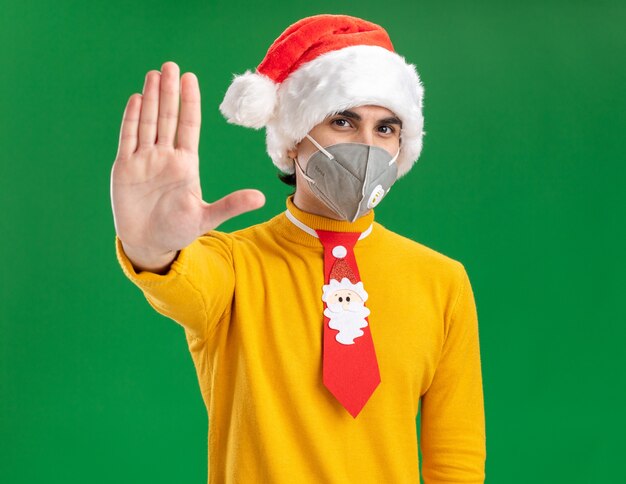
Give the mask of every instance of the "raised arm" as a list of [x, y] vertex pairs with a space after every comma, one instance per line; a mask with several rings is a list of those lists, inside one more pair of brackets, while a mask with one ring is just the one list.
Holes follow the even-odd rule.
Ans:
[[234, 272], [232, 262], [232, 242], [226, 234], [215, 232], [208, 234], [227, 219], [262, 206], [265, 202], [264, 195], [257, 190], [248, 189], [236, 191], [212, 203], [203, 202], [200, 184], [198, 150], [201, 119], [200, 93], [196, 75], [187, 72], [179, 80], [179, 68], [174, 62], [165, 62], [161, 72], [154, 70], [147, 73], [142, 96], [134, 93], [129, 99], [123, 116], [117, 155], [111, 172], [111, 198], [116, 234], [116, 252], [124, 273], [141, 289], [149, 303], [160, 313], [178, 322], [196, 338], [205, 338], [212, 332], [228, 309], [234, 288]]

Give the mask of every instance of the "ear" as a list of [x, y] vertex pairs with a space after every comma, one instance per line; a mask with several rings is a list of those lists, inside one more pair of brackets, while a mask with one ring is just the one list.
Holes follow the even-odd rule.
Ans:
[[291, 159], [295, 159], [297, 156], [297, 150], [294, 148], [287, 150], [287, 156]]

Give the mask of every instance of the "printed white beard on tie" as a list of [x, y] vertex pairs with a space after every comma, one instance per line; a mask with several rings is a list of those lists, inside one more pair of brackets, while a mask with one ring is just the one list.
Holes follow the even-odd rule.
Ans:
[[365, 318], [370, 315], [370, 310], [358, 301], [351, 301], [346, 309], [342, 303], [327, 304], [327, 308], [324, 311], [324, 315], [329, 318], [329, 327], [340, 332], [335, 337], [339, 343], [348, 345], [354, 343], [354, 339], [363, 335], [365, 333], [360, 329], [367, 327], [368, 323]]

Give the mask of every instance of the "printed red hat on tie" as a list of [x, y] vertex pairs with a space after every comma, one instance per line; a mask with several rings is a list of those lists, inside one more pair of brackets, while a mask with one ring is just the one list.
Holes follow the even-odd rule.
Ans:
[[395, 52], [387, 32], [379, 25], [352, 16], [323, 14], [305, 18], [288, 27], [273, 43], [255, 72], [248, 71], [235, 76], [220, 106], [220, 110], [230, 123], [258, 129], [265, 126], [267, 151], [276, 166], [284, 173], [294, 173], [294, 165], [287, 155], [288, 150], [294, 148], [312, 128], [328, 116], [356, 106], [377, 105], [388, 109], [402, 120], [401, 139], [401, 150], [397, 160], [399, 178], [408, 172], [420, 155], [425, 134], [422, 110], [424, 90], [415, 67]]

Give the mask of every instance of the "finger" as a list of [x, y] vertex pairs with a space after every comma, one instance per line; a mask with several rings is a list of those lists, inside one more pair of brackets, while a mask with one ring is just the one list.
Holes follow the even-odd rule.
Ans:
[[137, 144], [137, 132], [141, 106], [142, 102], [142, 96], [136, 93], [131, 95], [127, 103], [124, 113], [120, 133], [118, 146], [117, 159], [127, 159], [136, 150]]
[[160, 79], [161, 75], [159, 71], [152, 70], [147, 73], [144, 85], [143, 98], [139, 123], [139, 138], [138, 143], [139, 147], [148, 147], [154, 145], [156, 139], [159, 96]]
[[201, 119], [201, 107], [200, 94], [197, 77], [192, 73], [188, 72], [183, 75], [181, 79], [181, 107], [180, 118], [178, 127], [177, 148], [197, 153], [199, 143]]
[[179, 68], [177, 64], [171, 61], [163, 63], [161, 72], [160, 93], [157, 132], [157, 144], [173, 147], [175, 133], [178, 120], [179, 100], [179, 75]]
[[211, 204], [207, 204], [204, 209], [202, 233], [205, 233], [217, 227], [227, 220], [243, 213], [262, 207], [265, 203], [265, 197], [263, 193], [257, 190], [251, 189], [242, 189], [234, 192]]

